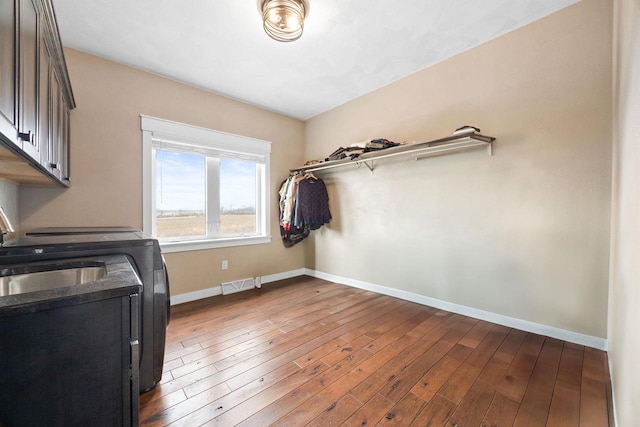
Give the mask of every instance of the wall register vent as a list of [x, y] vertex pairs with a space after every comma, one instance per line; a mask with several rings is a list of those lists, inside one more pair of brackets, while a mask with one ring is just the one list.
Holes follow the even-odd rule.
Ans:
[[222, 294], [227, 295], [251, 289], [256, 288], [260, 288], [261, 286], [260, 277], [254, 278], [249, 278], [228, 282], [222, 284]]

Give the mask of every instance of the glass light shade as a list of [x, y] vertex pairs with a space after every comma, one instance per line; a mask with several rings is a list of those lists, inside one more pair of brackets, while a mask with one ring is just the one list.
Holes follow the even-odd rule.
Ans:
[[266, 33], [275, 40], [285, 42], [297, 40], [303, 34], [304, 18], [306, 13], [305, 4], [300, 0], [264, 0], [262, 4], [263, 26]]

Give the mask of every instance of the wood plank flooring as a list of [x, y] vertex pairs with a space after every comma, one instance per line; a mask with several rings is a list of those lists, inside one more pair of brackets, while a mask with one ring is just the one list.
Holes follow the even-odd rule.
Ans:
[[144, 426], [269, 426], [497, 426], [609, 426], [611, 415], [611, 402], [606, 354], [600, 351], [389, 297], [308, 277], [301, 277], [267, 285], [261, 289], [174, 306], [168, 334], [163, 379], [155, 389], [141, 396], [140, 420]]

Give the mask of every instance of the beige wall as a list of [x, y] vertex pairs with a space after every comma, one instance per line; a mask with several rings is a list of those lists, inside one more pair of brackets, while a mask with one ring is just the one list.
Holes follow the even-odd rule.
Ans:
[[[27, 188], [20, 189], [19, 203], [22, 231], [44, 226], [100, 226], [115, 225], [142, 226], [142, 137], [140, 129], [140, 114], [162, 118], [265, 140], [272, 142], [271, 181], [274, 185], [286, 176], [288, 168], [302, 160], [304, 122], [293, 119], [166, 79], [73, 50], [65, 50], [66, 57], [77, 105], [71, 116], [71, 188], [66, 190]], [[224, 281], [282, 272], [304, 267], [303, 246], [285, 249], [280, 241], [277, 217], [276, 191], [272, 190], [271, 205], [273, 243], [246, 247], [166, 255], [172, 282], [172, 294], [179, 294], [213, 287]], [[220, 259], [229, 260], [229, 270], [220, 271]]]
[[610, 363], [612, 367], [612, 379], [619, 426], [640, 426], [640, 386], [637, 373], [637, 365], [640, 355], [640, 172], [640, 4], [633, 0], [616, 0], [616, 25], [615, 38], [616, 60], [614, 64], [616, 88], [614, 129], [615, 135], [614, 155], [611, 264], [609, 308], [609, 330], [608, 335]]
[[415, 161], [408, 160], [379, 162], [372, 175], [365, 167], [323, 174], [330, 190], [330, 205], [335, 219], [329, 227], [315, 234], [315, 247], [308, 252], [307, 266], [323, 272], [385, 286], [525, 320], [598, 337], [606, 337], [611, 163], [611, 83], [612, 3], [605, 0], [586, 0], [307, 121], [306, 158], [323, 158], [339, 146], [382, 136], [395, 141], [424, 141], [449, 135], [455, 128], [468, 123], [480, 127], [485, 134], [497, 137], [493, 158], [482, 150]]

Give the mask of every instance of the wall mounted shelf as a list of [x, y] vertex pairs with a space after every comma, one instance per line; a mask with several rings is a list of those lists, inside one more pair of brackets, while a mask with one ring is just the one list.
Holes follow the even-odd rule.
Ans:
[[456, 135], [430, 141], [419, 143], [402, 145], [385, 149], [367, 152], [354, 159], [347, 158], [339, 160], [328, 161], [291, 169], [290, 173], [302, 173], [313, 172], [342, 167], [350, 165], [355, 165], [359, 167], [363, 164], [373, 173], [374, 167], [374, 161], [382, 159], [401, 156], [411, 157], [417, 160], [433, 156], [454, 152], [462, 151], [475, 148], [486, 147], [488, 155], [492, 155], [492, 144], [496, 138], [475, 133], [468, 134]]

